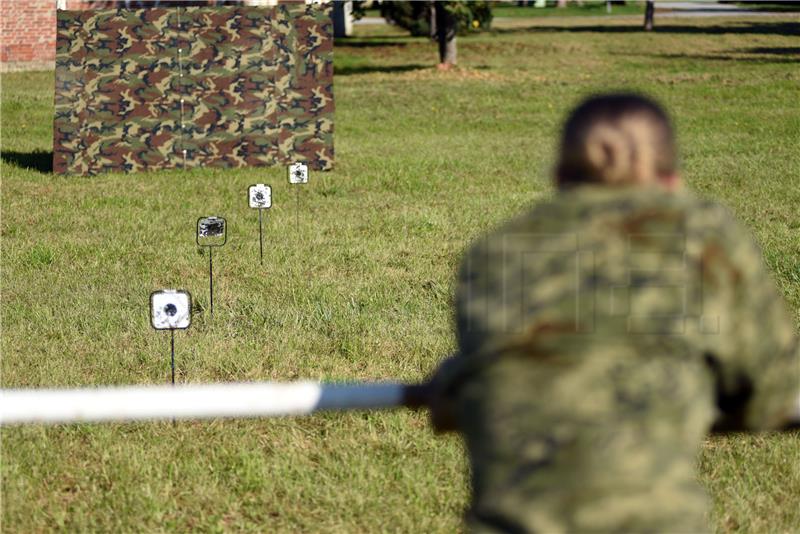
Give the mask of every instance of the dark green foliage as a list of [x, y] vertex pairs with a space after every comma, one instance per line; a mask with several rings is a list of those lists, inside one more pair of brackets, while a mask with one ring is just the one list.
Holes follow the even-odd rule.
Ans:
[[[410, 31], [413, 36], [426, 36], [431, 34], [431, 15], [433, 2], [416, 2], [391, 1], [381, 4], [381, 15], [388, 21]], [[488, 29], [491, 25], [492, 18], [491, 3], [483, 1], [475, 2], [445, 2], [447, 10], [453, 14], [457, 21], [457, 30], [459, 34]]]

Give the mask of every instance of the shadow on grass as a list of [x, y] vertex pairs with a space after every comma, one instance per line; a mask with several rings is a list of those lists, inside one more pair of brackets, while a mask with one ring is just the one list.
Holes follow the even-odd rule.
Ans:
[[776, 55], [784, 55], [797, 56], [796, 59], [800, 59], [800, 47], [753, 47], [751, 48], [747, 48], [737, 49], [736, 52], [742, 53]]
[[50, 173], [53, 169], [53, 151], [47, 151], [21, 152], [11, 151], [1, 151], [0, 158], [4, 164], [13, 165], [22, 168], [31, 169], [45, 173]]
[[358, 40], [354, 41], [343, 39], [336, 39], [334, 46], [340, 48], [344, 47], [359, 48], [395, 47], [406, 47], [409, 43], [401, 41], [394, 41], [383, 38], [383, 40], [365, 41], [363, 37], [359, 37]]
[[411, 64], [407, 65], [394, 65], [390, 66], [382, 65], [345, 65], [338, 67], [334, 67], [335, 76], [344, 76], [356, 74], [379, 73], [392, 73], [405, 72], [424, 69], [430, 69], [433, 65]]
[[[703, 26], [660, 24], [657, 16], [653, 33], [678, 34], [718, 35], [725, 34], [775, 35], [800, 36], [800, 23], [790, 22], [763, 22], [725, 23], [718, 26]], [[497, 29], [492, 31], [499, 34], [528, 33], [645, 33], [641, 25], [577, 25], [575, 26], [535, 26], [520, 28]]]
[[350, 41], [388, 40], [390, 41], [395, 40], [400, 40], [396, 42], [406, 42], [420, 38], [412, 36], [409, 32], [400, 32], [396, 33], [383, 33], [376, 35], [353, 35], [349, 37], [339, 37], [335, 38], [335, 44], [341, 44], [345, 45]]
[[[746, 63], [774, 64], [776, 63], [781, 64], [800, 63], [800, 57], [795, 58], [785, 57], [749, 57], [737, 55], [733, 55], [721, 53], [722, 54], [617, 54], [620, 55], [655, 58], [662, 59], [673, 59], [695, 61], [728, 61]], [[736, 49], [735, 53], [748, 53]]]

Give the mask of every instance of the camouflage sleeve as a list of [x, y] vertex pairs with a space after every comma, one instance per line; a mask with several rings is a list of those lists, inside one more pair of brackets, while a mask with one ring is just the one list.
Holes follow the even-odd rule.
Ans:
[[463, 363], [463, 358], [457, 355], [453, 355], [443, 360], [435, 371], [429, 382], [430, 390], [430, 399], [429, 397], [431, 425], [436, 432], [448, 432], [458, 430], [455, 400], [453, 386]]
[[467, 326], [462, 302], [466, 288], [481, 283], [485, 283], [485, 279], [474, 280], [474, 271], [468, 267], [476, 258], [484, 258], [487, 254], [485, 238], [473, 244], [464, 257], [457, 277], [456, 300], [456, 328], [459, 339], [460, 351], [441, 361], [430, 379], [431, 400], [430, 405], [432, 426], [436, 432], [445, 432], [459, 430], [456, 414], [456, 404], [460, 386], [465, 379], [476, 372], [486, 358], [479, 358], [474, 353], [474, 344], [467, 340], [465, 334], [471, 330]]
[[722, 415], [716, 430], [755, 430], [779, 428], [790, 423], [800, 391], [800, 344], [796, 326], [764, 263], [760, 249], [747, 231], [727, 214], [723, 219], [724, 229], [722, 233], [725, 241], [720, 248], [725, 249], [728, 254], [720, 254], [715, 245], [706, 245], [702, 257], [704, 283], [716, 287], [717, 316], [711, 320], [716, 323], [720, 335], [714, 336], [716, 345], [706, 352], [707, 361], [715, 376], [717, 392], [717, 403]]

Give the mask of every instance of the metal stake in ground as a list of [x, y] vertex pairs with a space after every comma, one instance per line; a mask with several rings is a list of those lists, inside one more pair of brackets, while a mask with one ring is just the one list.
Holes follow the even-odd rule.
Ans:
[[248, 192], [248, 196], [249, 208], [258, 209], [259, 219], [259, 240], [260, 262], [263, 266], [263, 239], [262, 216], [262, 210], [271, 208], [272, 204], [271, 199], [271, 186], [263, 184], [254, 184], [249, 187]]
[[[300, 185], [307, 184], [309, 179], [308, 166], [303, 163], [294, 163], [288, 167], [288, 175], [289, 183], [295, 185]], [[299, 187], [296, 191], [296, 226], [299, 226]]]
[[175, 386], [175, 342], [174, 331], [188, 328], [191, 322], [191, 296], [188, 291], [182, 290], [165, 289], [151, 293], [150, 298], [150, 310], [151, 326], [157, 330], [170, 330], [171, 364], [171, 384]]
[[226, 244], [227, 238], [227, 224], [224, 218], [213, 216], [199, 218], [197, 222], [197, 228], [196, 241], [199, 246], [208, 248], [209, 256], [209, 282], [210, 310], [212, 317], [214, 308], [213, 303], [213, 247], [220, 247]]
[[174, 329], [170, 329], [171, 339], [171, 382], [174, 387], [175, 381], [175, 346]]

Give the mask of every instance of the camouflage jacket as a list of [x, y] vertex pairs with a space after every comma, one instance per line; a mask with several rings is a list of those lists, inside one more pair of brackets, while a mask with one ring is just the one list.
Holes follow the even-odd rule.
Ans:
[[667, 193], [650, 188], [612, 189], [586, 185], [556, 196], [477, 242], [466, 255], [460, 272], [456, 303], [459, 354], [441, 366], [435, 379], [443, 403], [449, 403], [466, 442], [472, 468], [473, 501], [466, 519], [472, 530], [521, 532], [632, 531], [696, 532], [707, 529], [705, 496], [695, 479], [694, 468], [699, 446], [715, 420], [732, 429], [765, 429], [782, 424], [800, 390], [800, 353], [795, 327], [750, 235], [723, 208], [682, 193]]

